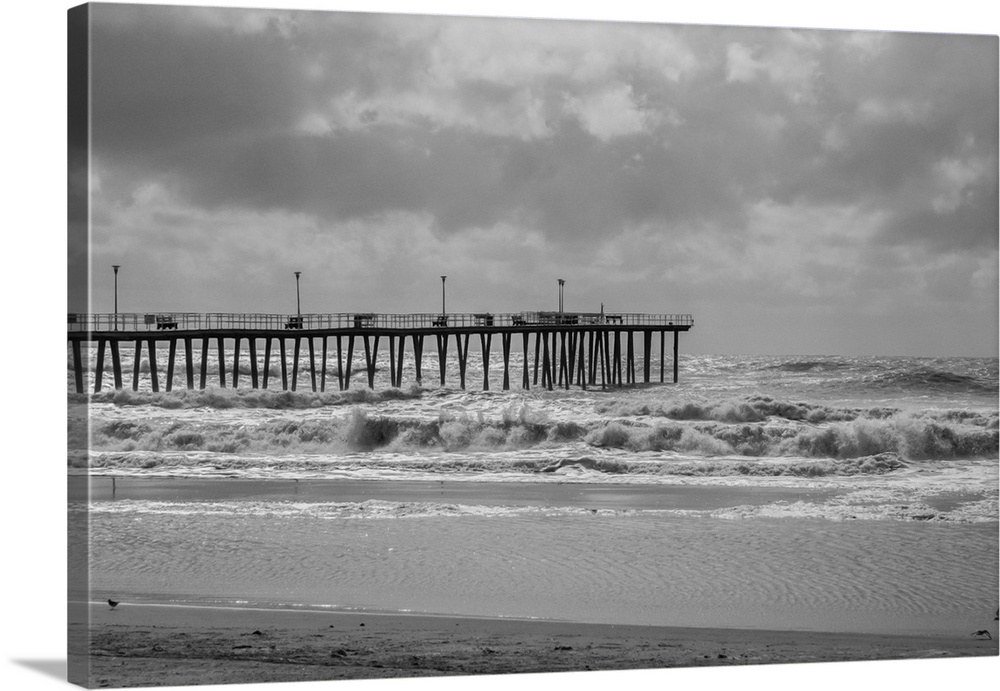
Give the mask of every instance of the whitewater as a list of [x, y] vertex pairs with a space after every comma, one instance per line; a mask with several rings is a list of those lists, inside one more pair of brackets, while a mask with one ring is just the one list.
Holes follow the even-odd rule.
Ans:
[[[413, 361], [405, 362], [402, 388], [389, 387], [388, 354], [382, 353], [374, 391], [357, 377], [347, 391], [312, 392], [305, 373], [294, 391], [235, 388], [184, 389], [179, 377], [170, 393], [148, 389], [74, 394], [72, 364], [68, 364], [71, 510], [91, 516], [91, 595], [152, 602], [374, 610], [670, 625], [965, 634], [995, 609], [998, 578], [998, 368], [996, 359], [683, 356], [679, 383], [561, 389], [461, 390], [451, 370], [447, 386], [413, 381]], [[426, 353], [424, 371], [437, 371], [432, 353]], [[466, 381], [482, 383], [472, 361]]]

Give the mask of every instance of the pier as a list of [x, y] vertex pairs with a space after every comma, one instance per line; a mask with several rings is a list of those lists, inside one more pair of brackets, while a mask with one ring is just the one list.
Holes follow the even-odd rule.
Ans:
[[[690, 314], [546, 312], [443, 314], [390, 314], [366, 313], [308, 314], [157, 313], [68, 315], [68, 338], [71, 349], [76, 392], [85, 393], [84, 344], [97, 344], [93, 388], [96, 393], [104, 388], [105, 361], [110, 358], [115, 390], [124, 389], [127, 351], [133, 351], [130, 388], [138, 390], [141, 375], [147, 376], [153, 392], [161, 391], [157, 344], [167, 344], [164, 390], [171, 391], [182, 358], [186, 387], [203, 389], [214, 380], [221, 387], [240, 387], [240, 352], [245, 342], [250, 362], [249, 385], [253, 389], [278, 386], [269, 373], [274, 357], [280, 366], [280, 389], [296, 391], [302, 357], [306, 351], [311, 391], [323, 392], [335, 385], [340, 392], [350, 388], [354, 354], [363, 351], [368, 387], [375, 388], [376, 359], [381, 343], [388, 343], [390, 386], [402, 387], [407, 342], [413, 359], [415, 384], [423, 382], [422, 359], [426, 347], [436, 347], [440, 385], [445, 386], [450, 343], [454, 344], [461, 389], [466, 389], [466, 376], [472, 343], [478, 342], [483, 372], [483, 390], [490, 389], [490, 359], [496, 335], [503, 353], [502, 389], [511, 387], [511, 348], [518, 344], [523, 354], [520, 381], [521, 388], [616, 387], [638, 383], [637, 370], [641, 346], [642, 383], [651, 383], [654, 357], [658, 352], [658, 382], [665, 382], [667, 334], [672, 335], [672, 382], [677, 383], [679, 334], [690, 330], [694, 322]], [[207, 371], [211, 348], [218, 354], [216, 372]], [[328, 357], [336, 349], [336, 368], [328, 367]], [[140, 370], [144, 351], [148, 359], [148, 373]]]

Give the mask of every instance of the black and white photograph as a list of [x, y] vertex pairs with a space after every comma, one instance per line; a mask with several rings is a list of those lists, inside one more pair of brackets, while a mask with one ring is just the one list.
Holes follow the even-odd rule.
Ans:
[[68, 649], [64, 670], [21, 654], [20, 675], [55, 675], [88, 689], [327, 682], [302, 688], [410, 688], [456, 682], [541, 686], [741, 684], [765, 668], [799, 667], [796, 686], [817, 687], [830, 664], [893, 665], [889, 680], [920, 678], [920, 664], [944, 664], [953, 680], [996, 667], [1000, 637], [998, 327], [998, 39], [995, 26], [844, 22], [828, 26], [720, 13], [710, 21], [678, 15], [526, 14], [504, 9], [373, 6], [99, 3], [63, 6], [63, 24], [46, 27], [66, 49], [62, 186], [64, 231], [42, 244], [67, 263], [65, 292], [44, 319], [68, 324], [35, 357], [23, 340], [16, 361], [47, 369], [52, 435], [65, 429], [66, 445], [49, 456], [62, 513], [65, 625], [51, 627]]

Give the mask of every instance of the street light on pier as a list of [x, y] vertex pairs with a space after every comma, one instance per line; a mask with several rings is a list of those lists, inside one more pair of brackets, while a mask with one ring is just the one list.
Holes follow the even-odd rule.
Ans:
[[441, 275], [442, 283], [442, 316], [446, 315], [446, 301], [445, 303], [446, 298], [445, 287], [446, 275]]
[[563, 298], [565, 279], [558, 279], [559, 290], [558, 307], [560, 313], [562, 313], [564, 308]]
[[297, 310], [297, 316], [301, 316], [300, 299], [299, 282], [299, 278], [302, 271], [295, 271], [294, 274], [296, 278], [296, 288]]
[[121, 265], [113, 265], [114, 277], [114, 330], [118, 331], [118, 272]]

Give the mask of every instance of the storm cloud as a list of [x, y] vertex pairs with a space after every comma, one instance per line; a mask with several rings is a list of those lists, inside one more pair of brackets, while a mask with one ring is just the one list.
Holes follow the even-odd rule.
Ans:
[[[95, 268], [120, 263], [124, 310], [288, 311], [296, 270], [302, 271], [303, 312], [436, 310], [442, 273], [449, 275], [449, 308], [460, 311], [554, 308], [556, 277], [566, 278], [566, 309], [694, 313], [697, 325], [690, 337], [699, 351], [997, 354], [997, 38], [989, 36], [255, 10], [98, 4], [92, 7], [92, 250]], [[107, 286], [95, 284], [95, 311], [109, 301]]]

